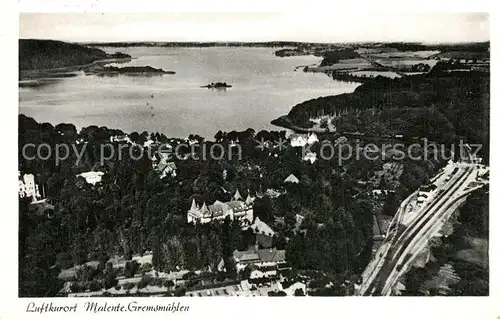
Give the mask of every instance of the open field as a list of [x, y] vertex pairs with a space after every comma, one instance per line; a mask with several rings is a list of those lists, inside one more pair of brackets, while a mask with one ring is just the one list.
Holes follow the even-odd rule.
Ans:
[[394, 51], [390, 52], [384, 52], [372, 54], [367, 54], [372, 58], [414, 58], [425, 59], [434, 55], [439, 54], [440, 51]]
[[436, 55], [436, 58], [459, 59], [489, 59], [489, 52], [478, 52], [458, 51], [451, 51], [442, 53]]
[[383, 52], [389, 53], [394, 52], [398, 52], [398, 50], [394, 48], [381, 47], [377, 48], [368, 48], [362, 47], [357, 49], [354, 51], [361, 55], [374, 54], [385, 53]]
[[310, 67], [306, 70], [309, 72], [326, 72], [331, 71], [354, 70], [361, 70], [366, 69], [372, 67], [371, 63], [365, 59], [361, 58], [351, 59], [341, 60], [337, 63], [332, 65], [327, 66], [315, 67]]
[[402, 76], [396, 73], [397, 72], [389, 71], [357, 71], [355, 72], [350, 72], [350, 75], [360, 77], [373, 77], [382, 76], [390, 78], [398, 78]]
[[430, 67], [434, 67], [436, 65], [437, 61], [437, 60], [407, 59], [379, 59], [375, 61], [382, 65], [397, 68], [410, 66], [420, 64], [426, 64], [430, 66]]

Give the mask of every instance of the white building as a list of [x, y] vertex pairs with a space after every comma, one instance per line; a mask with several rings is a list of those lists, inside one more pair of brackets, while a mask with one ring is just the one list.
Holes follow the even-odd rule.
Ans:
[[104, 174], [104, 173], [99, 171], [93, 172], [95, 171], [88, 171], [90, 172], [85, 172], [77, 175], [77, 177], [83, 177], [86, 181], [88, 183], [94, 185], [101, 182], [102, 181], [102, 177]]
[[255, 269], [251, 271], [249, 278], [252, 279], [256, 279], [274, 276], [277, 276], [277, 268], [275, 267], [273, 268], [264, 270], [260, 269]]
[[319, 139], [315, 133], [311, 133], [310, 135], [309, 133], [308, 140], [307, 144], [311, 145], [317, 142], [319, 142]]
[[19, 179], [19, 196], [22, 198], [27, 197], [31, 197], [33, 201], [33, 202], [37, 200], [37, 198], [41, 197], [39, 191], [38, 185], [35, 182], [35, 176], [32, 174], [24, 174], [22, 180], [21, 178], [21, 174], [19, 171], [18, 175]]
[[132, 144], [132, 142], [130, 138], [126, 135], [117, 135], [115, 136], [111, 136], [110, 138], [110, 142], [125, 143]]

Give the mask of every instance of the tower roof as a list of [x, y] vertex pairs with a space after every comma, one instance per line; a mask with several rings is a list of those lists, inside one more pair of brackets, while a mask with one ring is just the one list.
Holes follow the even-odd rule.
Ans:
[[190, 210], [196, 210], [198, 209], [194, 198], [193, 197], [192, 204]]
[[284, 180], [285, 184], [286, 182], [295, 183], [299, 183], [299, 181], [298, 179], [295, 175], [291, 174]]
[[233, 200], [241, 200], [243, 199], [239, 192], [239, 190], [237, 189], [233, 197]]
[[208, 209], [205, 202], [204, 202], [200, 210], [203, 214], [204, 213], [208, 212]]

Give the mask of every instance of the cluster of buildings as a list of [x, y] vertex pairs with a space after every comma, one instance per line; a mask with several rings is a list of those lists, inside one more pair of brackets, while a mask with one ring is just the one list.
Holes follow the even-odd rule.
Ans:
[[[153, 149], [154, 151], [152, 158], [152, 166], [156, 171], [160, 173], [160, 178], [162, 179], [168, 176], [174, 177], [178, 174], [176, 173], [177, 167], [171, 156], [173, 151], [172, 145], [168, 144], [169, 143], [161, 144], [155, 140], [147, 139], [141, 147]], [[117, 135], [110, 137], [110, 142], [125, 143], [133, 145], [138, 145], [132, 141], [128, 135]], [[186, 138], [190, 145], [194, 142]]]
[[286, 295], [291, 296], [295, 295], [297, 290], [301, 289], [305, 294], [306, 290], [306, 285], [298, 281], [289, 281], [289, 276], [291, 268], [286, 262], [286, 254], [284, 250], [277, 250], [276, 248], [266, 249], [256, 249], [241, 251], [235, 250], [233, 253], [233, 259], [239, 272], [244, 270], [248, 271], [248, 275], [247, 279], [218, 287], [201, 288], [196, 290], [188, 291], [185, 296], [197, 297], [210, 296], [267, 296], [271, 294], [280, 292]]
[[[320, 141], [315, 133], [310, 133], [308, 134], [292, 134], [290, 137], [290, 142], [292, 147], [304, 147], [308, 145], [312, 145]], [[312, 165], [317, 159], [317, 155], [315, 152], [307, 151], [305, 155], [303, 156], [302, 160], [305, 161], [309, 161]]]
[[[153, 169], [160, 173], [160, 178], [162, 179], [168, 176], [176, 177], [177, 173], [176, 172], [177, 168], [175, 163], [171, 160], [172, 148], [171, 144], [162, 144], [161, 148], [158, 142], [149, 139], [144, 142], [143, 147], [146, 148], [151, 148], [155, 150], [155, 151], [151, 159]], [[121, 136], [112, 136], [110, 139], [111, 142], [126, 143], [136, 145], [126, 134]]]
[[306, 284], [295, 281], [291, 283], [283, 282], [271, 282], [266, 284], [256, 285], [251, 283], [250, 280], [244, 280], [239, 283], [236, 283], [232, 285], [208, 289], [200, 289], [186, 292], [186, 296], [193, 297], [241, 296], [241, 297], [262, 296], [269, 296], [269, 293], [283, 292], [287, 296], [292, 296], [296, 295], [296, 291], [299, 290], [306, 291]]
[[187, 219], [188, 223], [200, 224], [209, 223], [215, 220], [224, 220], [227, 216], [232, 220], [238, 220], [245, 224], [249, 224], [253, 222], [253, 204], [254, 200], [249, 193], [245, 201], [243, 199], [237, 189], [231, 201], [227, 202], [216, 201], [211, 205], [207, 206], [204, 202], [200, 207], [193, 198], [192, 204], [187, 213]]
[[309, 134], [294, 134], [290, 135], [290, 142], [292, 147], [303, 147], [307, 145], [311, 145], [317, 142], [319, 142], [319, 140], [316, 134], [315, 133], [311, 133]]

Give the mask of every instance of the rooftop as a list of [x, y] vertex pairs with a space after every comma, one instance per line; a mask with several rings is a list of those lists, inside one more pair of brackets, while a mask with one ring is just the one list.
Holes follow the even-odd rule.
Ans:
[[289, 182], [290, 183], [299, 183], [299, 180], [295, 175], [291, 174], [284, 180], [285, 183]]
[[262, 221], [257, 217], [256, 218], [253, 225], [251, 225], [252, 230], [257, 233], [263, 234], [271, 237], [274, 236], [274, 232], [266, 223]]
[[233, 258], [240, 262], [257, 261], [259, 260], [259, 256], [258, 253], [253, 250], [241, 251], [235, 250], [233, 253]]
[[284, 262], [286, 259], [286, 251], [284, 250], [270, 249], [262, 249], [258, 251], [258, 254], [261, 262]]

